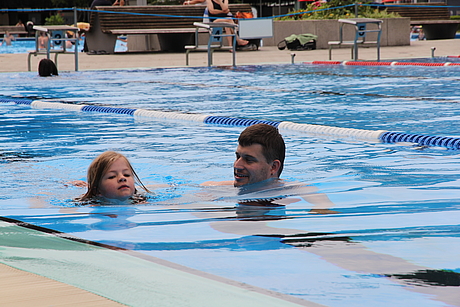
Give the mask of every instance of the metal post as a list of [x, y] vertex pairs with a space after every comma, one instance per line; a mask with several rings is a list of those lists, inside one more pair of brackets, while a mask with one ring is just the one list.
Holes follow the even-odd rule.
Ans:
[[237, 34], [237, 29], [235, 26], [233, 29], [233, 38], [232, 36], [233, 42], [232, 46], [233, 48], [232, 53], [232, 57], [233, 67], [236, 67], [236, 50], [237, 42], [236, 38]]
[[358, 34], [360, 33], [359, 30], [360, 24], [358, 23], [359, 24], [355, 24], [355, 35], [353, 48], [352, 53], [352, 57], [354, 61], [357, 61], [358, 59], [358, 47], [357, 42], [359, 38], [360, 35]]
[[296, 55], [295, 53], [291, 53], [291, 64], [294, 64], [294, 59]]
[[[79, 38], [79, 32], [77, 29], [75, 32], [75, 47], [74, 51], [75, 65], [75, 71], [78, 71], [78, 52]], [[77, 27], [77, 8], [75, 7], [73, 7], [74, 15], [74, 26]], [[66, 42], [64, 40], [64, 46]]]
[[214, 37], [213, 36], [213, 30], [211, 27], [211, 31], [210, 36], [208, 40], [208, 45], [207, 49], [208, 55], [208, 67], [211, 67], [212, 65], [212, 52], [211, 45]]
[[431, 57], [434, 58], [435, 57], [435, 53], [436, 47], [431, 47]]
[[48, 31], [47, 30], [46, 35], [48, 38], [47, 45], [47, 49], [46, 53], [47, 55], [47, 59], [50, 59], [50, 55], [51, 43], [51, 38], [50, 31]]
[[353, 60], [356, 61], [358, 60], [358, 50], [357, 39], [355, 39], [354, 43], [353, 56]]
[[358, 16], [358, 3], [356, 3], [354, 4], [355, 12], [355, 18], [358, 18], [359, 14]]
[[378, 31], [377, 42], [377, 60], [380, 61], [380, 46], [381, 32], [382, 28], [381, 30], [381, 23], [379, 23], [377, 24], [378, 28], [379, 32]]
[[73, 7], [73, 11], [74, 15], [73, 13], [74, 21], [74, 26], [77, 27], [77, 8], [75, 7]]

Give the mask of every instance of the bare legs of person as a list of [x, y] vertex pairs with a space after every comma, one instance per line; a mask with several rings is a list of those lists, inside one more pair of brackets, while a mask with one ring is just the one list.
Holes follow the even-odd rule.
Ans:
[[[236, 39], [237, 45], [240, 46], [244, 46], [248, 44], [250, 42], [247, 40], [242, 39], [237, 36]], [[223, 22], [235, 24], [233, 23], [235, 22], [231, 19], [217, 19], [213, 22]], [[232, 28], [225, 28], [225, 29], [226, 34], [230, 34], [229, 35], [234, 33]], [[232, 46], [233, 42], [232, 38], [233, 37], [229, 36], [227, 38], [229, 46]]]

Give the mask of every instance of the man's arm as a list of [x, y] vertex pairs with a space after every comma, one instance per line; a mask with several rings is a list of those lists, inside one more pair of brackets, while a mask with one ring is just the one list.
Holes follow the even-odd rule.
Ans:
[[[302, 198], [313, 205], [312, 210], [311, 208], [310, 213], [315, 214], [332, 214], [339, 212], [331, 210], [329, 208], [336, 206], [328, 197], [325, 193], [318, 193], [318, 188], [314, 186], [304, 186], [298, 196]], [[278, 200], [272, 202], [282, 205], [288, 205], [292, 203], [300, 201], [299, 198], [292, 197], [289, 197]]]
[[220, 186], [233, 185], [233, 181], [208, 181], [200, 184], [202, 186]]

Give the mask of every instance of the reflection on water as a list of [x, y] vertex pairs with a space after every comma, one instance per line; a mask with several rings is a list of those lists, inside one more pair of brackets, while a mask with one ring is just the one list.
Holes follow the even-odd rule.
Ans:
[[388, 275], [388, 277], [394, 277], [403, 280], [408, 283], [413, 285], [420, 286], [432, 286], [455, 287], [460, 287], [460, 274], [452, 271], [444, 270], [421, 270], [413, 273], [407, 274], [400, 274]]

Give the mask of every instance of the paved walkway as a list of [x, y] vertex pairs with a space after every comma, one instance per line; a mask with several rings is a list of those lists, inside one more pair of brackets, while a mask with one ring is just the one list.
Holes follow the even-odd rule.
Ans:
[[[185, 66], [185, 53], [146, 53], [103, 55], [88, 55], [84, 53], [79, 53], [79, 70], [116, 69], [141, 68], [172, 67]], [[460, 40], [456, 39], [449, 40], [419, 41], [413, 41], [410, 46], [381, 47], [381, 60], [409, 58], [424, 58], [431, 57], [432, 47], [436, 47], [435, 56], [460, 56]], [[296, 53], [295, 62], [301, 62], [319, 60], [328, 60], [328, 49], [305, 51], [299, 51], [295, 52], [287, 50], [280, 51], [275, 46], [266, 46], [257, 51], [237, 52], [236, 59], [237, 65], [277, 63], [291, 63], [291, 54]], [[0, 72], [8, 72], [27, 71], [27, 54], [0, 54]], [[74, 70], [74, 55], [58, 55], [58, 71]], [[190, 66], [207, 66], [207, 54], [203, 52], [195, 52], [190, 55]], [[214, 65], [231, 65], [233, 56], [228, 52], [215, 52], [214, 57]], [[333, 49], [332, 59], [342, 61], [351, 59], [351, 48]], [[359, 48], [359, 60], [377, 60], [376, 48]], [[37, 71], [38, 61], [45, 56], [32, 57], [32, 70]]]

